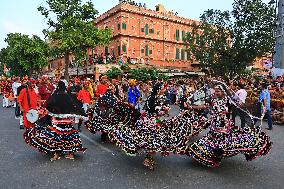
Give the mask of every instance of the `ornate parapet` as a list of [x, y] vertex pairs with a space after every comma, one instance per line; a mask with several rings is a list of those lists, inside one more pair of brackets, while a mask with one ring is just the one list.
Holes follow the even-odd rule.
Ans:
[[157, 11], [155, 10], [145, 8], [142, 6], [138, 6], [127, 3], [121, 3], [104, 13], [95, 20], [95, 24], [99, 23], [104, 20], [118, 12], [128, 12], [146, 16], [162, 19], [168, 21], [170, 21], [186, 25], [190, 25], [194, 22], [199, 22], [194, 20], [185, 18], [178, 16], [174, 13], [170, 11], [166, 11], [163, 6], [159, 4], [155, 7], [160, 7]]

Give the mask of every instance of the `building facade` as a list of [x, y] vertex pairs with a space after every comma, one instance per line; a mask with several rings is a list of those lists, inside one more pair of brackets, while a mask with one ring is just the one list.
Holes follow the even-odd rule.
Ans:
[[[114, 56], [117, 62], [120, 56], [126, 61], [130, 58], [134, 64], [142, 63], [161, 68], [177, 69], [187, 71], [200, 71], [200, 65], [198, 61], [194, 61], [190, 52], [187, 51], [186, 44], [183, 39], [186, 34], [190, 34], [192, 31], [192, 24], [194, 23], [198, 24], [198, 21], [193, 20], [177, 16], [174, 12], [168, 11], [160, 4], [157, 5], [155, 10], [148, 9], [144, 6], [124, 0], [117, 5], [101, 15], [94, 21], [94, 26], [101, 29], [108, 28], [112, 30], [112, 38], [109, 44], [105, 46], [98, 46], [94, 49], [86, 49], [90, 57], [95, 55], [101, 57], [105, 57], [109, 55]], [[95, 65], [91, 63], [78, 68], [74, 64], [70, 69], [71, 75], [92, 74], [97, 75], [102, 74], [112, 66], [102, 64], [98, 65]], [[52, 72], [59, 75], [64, 73], [64, 57], [56, 59], [51, 59], [48, 68], [46, 68], [47, 72]], [[264, 69], [264, 64], [267, 60], [263, 57], [255, 60], [253, 67], [260, 69]], [[69, 58], [72, 61], [74, 58], [71, 54]]]
[[156, 10], [146, 9], [145, 7], [125, 2], [121, 2], [116, 6], [104, 13], [95, 20], [95, 26], [101, 29], [106, 28], [111, 28], [113, 36], [111, 42], [106, 46], [99, 46], [93, 51], [99, 56], [106, 56], [110, 54], [116, 58], [120, 56], [126, 61], [127, 59], [131, 59], [133, 63], [148, 63], [151, 65], [161, 67], [168, 67], [181, 68], [179, 69], [194, 71], [199, 69], [199, 63], [190, 61], [190, 54], [186, 49], [183, 39], [187, 33], [192, 31], [191, 24], [196, 21], [180, 17], [174, 13], [166, 10], [163, 5], [160, 4], [156, 6]]

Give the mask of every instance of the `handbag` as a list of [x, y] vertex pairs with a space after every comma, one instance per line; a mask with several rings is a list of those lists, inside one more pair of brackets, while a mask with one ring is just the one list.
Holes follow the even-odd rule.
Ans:
[[28, 90], [28, 88], [26, 88], [27, 96], [28, 103], [29, 109], [27, 113], [26, 112], [26, 117], [29, 122], [34, 123], [38, 120], [39, 116], [38, 111], [34, 109], [31, 109], [30, 98]]

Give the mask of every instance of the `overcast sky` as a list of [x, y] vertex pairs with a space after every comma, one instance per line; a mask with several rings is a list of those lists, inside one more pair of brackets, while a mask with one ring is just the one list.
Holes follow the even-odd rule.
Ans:
[[[43, 39], [42, 31], [46, 26], [45, 21], [42, 15], [37, 11], [37, 7], [45, 2], [44, 0], [0, 0], [0, 48], [6, 47], [7, 44], [4, 41], [8, 33], [14, 32], [18, 32], [24, 34], [35, 34], [39, 36]], [[198, 19], [199, 17], [205, 10], [210, 9], [231, 10], [232, 6], [233, 0], [146, 0], [148, 1], [137, 0], [136, 3], [146, 3], [147, 8], [154, 9], [155, 5], [159, 4], [163, 4], [167, 10], [173, 10], [174, 12], [178, 12], [179, 16], [194, 19]], [[119, 0], [92, 0], [96, 8], [99, 12], [101, 14], [110, 9], [117, 4], [118, 4]], [[265, 2], [269, 2], [269, 0], [262, 0]]]

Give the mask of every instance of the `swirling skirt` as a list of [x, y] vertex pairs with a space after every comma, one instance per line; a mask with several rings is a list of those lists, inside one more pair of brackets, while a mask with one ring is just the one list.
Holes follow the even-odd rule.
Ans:
[[263, 156], [267, 154], [270, 150], [272, 146], [272, 143], [267, 135], [259, 128], [242, 128], [235, 126], [231, 128], [228, 128], [225, 132], [215, 131], [211, 131], [205, 136], [192, 144], [188, 146], [187, 155], [192, 156], [194, 159], [203, 164], [210, 167], [216, 167], [220, 165], [222, 159], [227, 157], [231, 157], [240, 154], [244, 154], [247, 160], [252, 160], [259, 156]]
[[79, 133], [77, 131], [71, 124], [69, 125], [43, 125], [35, 124], [35, 127], [31, 128], [27, 130], [26, 131], [23, 136], [26, 143], [37, 149], [41, 152], [48, 154], [58, 153], [67, 154], [77, 152], [85, 152], [87, 148], [83, 148]]
[[194, 117], [192, 112], [187, 111], [180, 114], [176, 117], [169, 120], [164, 121], [160, 123], [156, 123], [156, 119], [154, 118], [147, 119], [147, 118], [139, 120], [134, 124], [119, 124], [109, 132], [109, 138], [115, 142], [117, 146], [118, 146], [129, 155], [136, 155], [139, 151], [152, 152], [157, 152], [163, 155], [169, 155], [170, 153], [179, 154], [185, 154], [189, 140], [192, 135], [196, 135], [202, 131], [202, 129], [207, 127], [206, 119], [201, 115], [194, 114]]

